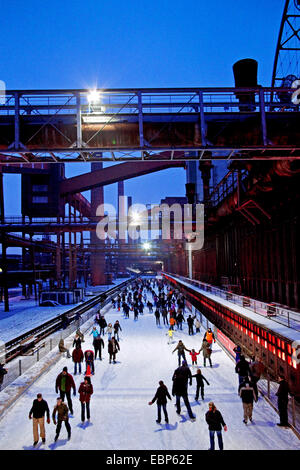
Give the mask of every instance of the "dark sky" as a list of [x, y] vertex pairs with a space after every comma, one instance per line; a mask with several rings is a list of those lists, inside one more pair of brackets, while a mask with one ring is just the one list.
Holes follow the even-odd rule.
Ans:
[[[153, 0], [146, 2], [139, 0], [115, 1], [87, 0], [52, 0], [48, 2], [37, 0], [1, 0], [1, 26], [0, 31], [1, 43], [0, 79], [4, 80], [8, 89], [90, 88], [161, 87], [175, 87], [234, 86], [232, 66], [239, 59], [250, 57], [259, 61], [258, 81], [261, 85], [270, 86], [275, 49], [284, 2], [280, 0], [253, 0], [249, 2], [241, 2], [234, 0], [208, 2], [201, 0]], [[180, 168], [142, 177], [125, 183], [125, 193], [133, 196], [134, 202], [158, 202], [165, 196], [184, 195], [185, 172]], [[20, 177], [5, 174], [5, 199], [7, 216], [18, 214], [20, 210]], [[73, 164], [66, 167], [67, 176], [89, 171], [89, 165]], [[116, 192], [116, 184], [104, 191], [108, 202], [114, 199]]]

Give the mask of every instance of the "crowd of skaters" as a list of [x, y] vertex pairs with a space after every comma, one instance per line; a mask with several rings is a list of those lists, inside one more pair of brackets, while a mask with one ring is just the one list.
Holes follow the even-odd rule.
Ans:
[[[189, 314], [185, 318], [185, 299], [183, 295], [170, 287], [163, 280], [155, 279], [141, 279], [133, 282], [131, 286], [124, 289], [112, 300], [112, 307], [123, 314], [123, 319], [129, 319], [132, 313], [134, 321], [138, 321], [139, 315], [143, 315], [146, 306], [149, 313], [154, 313], [156, 324], [160, 327], [160, 320], [168, 329], [169, 343], [173, 343], [173, 335], [175, 330], [182, 330], [183, 323], [187, 323], [189, 336], [200, 333], [201, 325], [198, 318]], [[93, 389], [91, 378], [95, 372], [94, 362], [98, 357], [102, 361], [102, 352], [105, 346], [103, 337], [107, 334], [107, 345], [110, 363], [116, 364], [116, 355], [120, 351], [119, 334], [122, 330], [121, 326], [118, 320], [113, 324], [107, 322], [100, 310], [95, 317], [95, 325], [90, 332], [93, 337], [93, 352], [90, 348], [83, 352], [82, 347], [84, 337], [79, 328], [74, 337], [72, 354], [60, 343], [60, 351], [67, 351], [67, 357], [72, 357], [74, 364], [74, 375], [81, 374], [83, 361], [85, 361], [84, 379], [78, 388], [79, 398], [81, 405], [81, 421], [90, 420], [90, 402]], [[198, 351], [186, 348], [181, 339], [171, 353], [177, 352], [178, 358], [178, 366], [172, 376], [172, 395], [176, 401], [175, 405], [177, 414], [181, 415], [181, 398], [185, 404], [189, 417], [193, 422], [196, 418], [192, 412], [188, 396], [188, 386], [192, 386], [192, 378], [196, 383], [195, 401], [199, 401], [199, 394], [204, 401], [204, 383], [210, 385], [199, 367], [193, 375], [187, 363], [185, 351], [189, 353], [193, 366], [198, 366], [197, 357], [202, 351], [203, 357], [203, 367], [206, 367], [206, 360], [212, 368], [211, 356], [213, 343], [217, 341], [212, 331], [209, 327], [204, 335], [201, 347]], [[252, 421], [253, 402], [258, 400], [257, 382], [262, 372], [255, 357], [248, 367], [239, 347], [236, 347], [236, 371], [239, 377], [239, 385], [238, 392], [242, 400], [244, 411], [244, 424], [248, 419]], [[59, 395], [51, 417], [56, 427], [55, 442], [58, 439], [63, 422], [68, 434], [68, 439], [71, 439], [71, 427], [69, 421], [69, 413], [73, 416], [73, 408], [71, 396], [71, 389], [76, 396], [76, 389], [73, 377], [65, 366], [57, 378], [55, 388]], [[209, 430], [210, 450], [215, 450], [215, 433], [218, 439], [219, 449], [223, 450], [222, 430], [227, 431], [227, 427], [221, 413], [213, 402], [209, 402], [205, 418]], [[45, 442], [45, 436], [44, 415], [47, 414], [47, 422], [50, 422], [49, 407], [39, 393], [30, 411], [29, 418], [33, 417], [34, 447], [38, 442], [38, 425], [42, 442]], [[161, 423], [161, 410], [163, 410], [165, 421], [168, 425], [167, 401], [172, 399], [167, 387], [161, 379], [153, 399], [148, 404], [157, 403], [157, 424]], [[280, 425], [287, 425], [287, 413], [281, 397], [286, 391], [286, 382], [281, 379], [278, 395], [278, 403], [281, 399]], [[66, 398], [68, 406], [63, 402]]]

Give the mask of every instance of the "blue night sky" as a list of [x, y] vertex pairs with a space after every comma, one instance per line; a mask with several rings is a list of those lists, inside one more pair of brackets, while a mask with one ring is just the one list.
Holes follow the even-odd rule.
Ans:
[[[161, 87], [183, 87], [234, 86], [232, 66], [237, 60], [248, 57], [258, 60], [258, 84], [270, 86], [273, 63], [278, 33], [284, 2], [279, 0], [253, 0], [249, 2], [238, 2], [233, 0], [208, 2], [201, 0], [154, 0], [147, 2], [132, 0], [122, 1], [70, 0], [45, 2], [38, 0], [7, 0], [1, 2], [1, 48], [0, 79], [4, 80], [8, 89], [90, 88]], [[185, 195], [185, 174], [183, 169], [172, 169], [125, 182], [125, 194], [133, 196], [133, 201], [146, 203], [157, 202], [165, 196]], [[20, 213], [20, 176], [5, 175], [5, 205], [7, 216]], [[70, 176], [89, 171], [89, 164], [67, 165], [66, 174]], [[106, 201], [112, 202], [116, 194], [116, 185], [105, 189]]]

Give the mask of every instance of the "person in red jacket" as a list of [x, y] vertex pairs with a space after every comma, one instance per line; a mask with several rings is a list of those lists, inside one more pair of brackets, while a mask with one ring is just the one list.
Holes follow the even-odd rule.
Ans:
[[90, 398], [93, 393], [93, 387], [91, 383], [90, 377], [86, 376], [84, 379], [84, 382], [81, 383], [78, 390], [80, 403], [81, 403], [81, 420], [83, 424], [85, 420], [85, 408], [86, 410], [87, 421], [91, 420], [90, 419]]
[[85, 351], [84, 355], [86, 363], [86, 367], [85, 376], [87, 373], [87, 369], [88, 365], [90, 366], [92, 375], [94, 375], [94, 352], [92, 350], [89, 350]]
[[67, 398], [68, 406], [71, 414], [73, 415], [73, 409], [71, 397], [71, 388], [73, 388], [73, 393], [75, 397], [76, 395], [76, 387], [72, 375], [68, 373], [68, 371], [67, 367], [64, 367], [62, 372], [57, 376], [55, 388], [57, 394], [59, 389], [60, 393], [60, 396], [63, 402], [65, 395]]
[[190, 352], [191, 357], [192, 361], [192, 365], [197, 365], [197, 355], [199, 355], [199, 351], [197, 354], [193, 348]]
[[72, 353], [72, 359], [74, 363], [74, 375], [78, 374], [77, 373], [77, 363], [78, 365], [78, 371], [80, 375], [81, 373], [81, 364], [83, 361], [83, 352], [80, 346], [78, 347], [76, 346]]

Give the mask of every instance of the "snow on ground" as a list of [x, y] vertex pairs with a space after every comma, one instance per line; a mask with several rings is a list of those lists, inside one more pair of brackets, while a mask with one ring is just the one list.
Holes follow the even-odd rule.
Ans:
[[[31, 329], [38, 326], [75, 307], [81, 304], [72, 304], [53, 307], [45, 307], [39, 306], [37, 301], [33, 299], [25, 299], [20, 296], [9, 299], [10, 311], [8, 312], [4, 312], [4, 304], [0, 305], [0, 341], [5, 343]], [[116, 279], [112, 285], [91, 287], [87, 287], [87, 292], [95, 295], [100, 292], [111, 288], [125, 281], [127, 279]]]
[[[71, 441], [67, 441], [67, 432], [63, 426], [58, 442], [54, 445], [55, 428], [54, 424], [46, 425], [46, 444], [38, 444], [37, 449], [92, 450], [206, 450], [209, 446], [209, 437], [205, 414], [208, 409], [208, 402], [212, 400], [221, 412], [228, 427], [228, 431], [223, 433], [224, 445], [225, 449], [241, 450], [300, 449], [300, 442], [291, 430], [277, 427], [278, 415], [261, 397], [254, 407], [254, 424], [244, 425], [242, 404], [237, 392], [238, 380], [234, 370], [234, 364], [218, 344], [214, 344], [212, 357], [213, 367], [202, 368], [202, 357], [198, 356], [198, 363], [210, 384], [205, 386], [205, 400], [197, 403], [194, 399], [196, 385], [193, 378], [193, 385], [189, 389], [189, 398], [196, 421], [191, 423], [183, 403], [181, 416], [177, 416], [174, 405], [176, 400], [168, 401], [169, 425], [156, 424], [157, 412], [156, 403], [149, 407], [148, 403], [154, 396], [159, 380], [163, 380], [171, 393], [173, 372], [177, 366], [177, 353], [171, 354], [179, 339], [183, 340], [187, 348], [199, 348], [202, 342], [203, 328], [200, 335], [188, 336], [185, 325], [183, 332], [175, 332], [174, 343], [167, 345], [166, 326], [156, 327], [154, 315], [146, 312], [135, 322], [131, 313], [131, 319], [124, 319], [120, 312], [109, 308], [105, 318], [112, 322], [119, 318], [122, 329], [120, 336], [120, 351], [117, 356], [117, 364], [108, 364], [107, 336], [104, 337], [105, 345], [103, 360], [95, 360], [95, 374], [92, 378], [94, 390], [91, 400], [91, 423], [81, 426], [79, 395], [73, 397], [74, 417], [70, 418], [72, 433]], [[52, 368], [35, 382], [13, 406], [0, 421], [0, 449], [33, 449], [32, 424], [28, 417], [32, 402], [38, 392], [42, 392], [44, 397], [48, 402], [51, 414], [56, 401], [55, 381], [64, 366], [68, 366], [69, 372], [73, 374], [73, 364], [71, 359], [61, 358]], [[87, 335], [83, 350], [92, 348], [92, 336]], [[83, 375], [73, 377], [78, 390]], [[196, 369], [191, 367], [195, 374]]]

